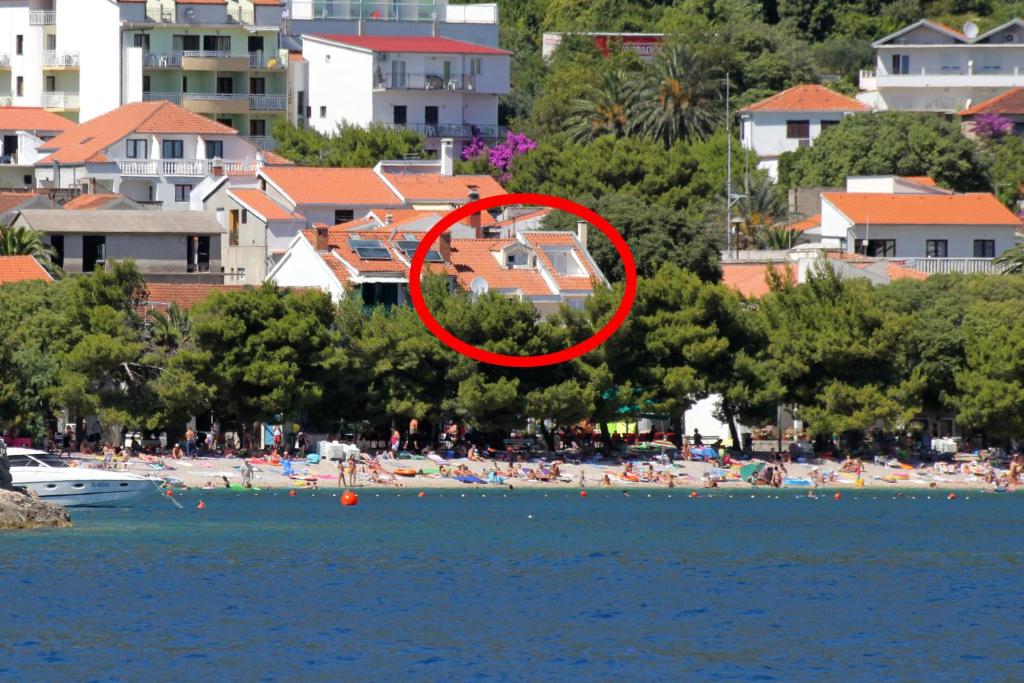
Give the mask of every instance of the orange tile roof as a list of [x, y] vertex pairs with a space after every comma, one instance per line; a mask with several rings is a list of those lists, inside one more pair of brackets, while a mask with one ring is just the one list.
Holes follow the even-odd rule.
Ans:
[[305, 62], [307, 61], [300, 52], [289, 52], [289, 62]]
[[462, 239], [452, 241], [452, 252], [451, 259], [454, 267], [456, 279], [461, 287], [469, 289], [471, 282], [477, 277], [485, 278], [491, 290], [518, 290], [528, 296], [540, 296], [554, 294], [537, 270], [521, 270], [504, 268], [492, 253], [512, 244], [516, 240]]
[[123, 195], [112, 193], [96, 193], [94, 194], [82, 194], [65, 203], [62, 208], [69, 210], [95, 210], [104, 208], [106, 205], [123, 197]]
[[37, 193], [33, 192], [0, 192], [0, 214], [19, 208], [23, 204], [36, 197]]
[[[389, 273], [407, 273], [406, 265], [396, 256], [396, 248], [387, 241], [388, 231], [378, 232], [371, 230], [363, 232], [350, 232], [333, 227], [328, 230], [328, 245], [330, 250], [346, 261], [360, 272]], [[380, 240], [384, 248], [388, 250], [391, 259], [386, 261], [382, 260], [364, 260], [349, 246], [349, 239], [375, 239]], [[306, 229], [303, 233], [310, 243], [315, 245], [315, 231]], [[325, 254], [324, 259], [329, 264], [337, 259]]]
[[801, 232], [812, 229], [819, 228], [821, 224], [821, 214], [816, 214], [793, 224], [789, 227], [793, 230]]
[[862, 103], [823, 86], [808, 84], [795, 86], [744, 108], [739, 111], [744, 112], [771, 111], [779, 112], [796, 111], [866, 112], [870, 109]]
[[294, 165], [294, 162], [282, 156], [271, 151], [262, 150], [265, 165]]
[[937, 187], [936, 181], [932, 178], [928, 176], [905, 176], [898, 179], [925, 187]]
[[388, 181], [409, 201], [465, 202], [471, 185], [477, 186], [481, 198], [506, 194], [505, 189], [489, 175], [465, 175], [445, 176], [438, 173], [383, 173]]
[[266, 221], [279, 220], [306, 220], [301, 214], [290, 211], [276, 202], [259, 189], [238, 188], [240, 189], [230, 189], [228, 193], [234, 196], [250, 210], [255, 212]]
[[75, 128], [78, 124], [56, 114], [41, 108], [33, 107], [0, 107], [0, 130], [19, 130], [53, 132], [69, 130]]
[[20, 281], [35, 280], [49, 282], [53, 280], [50, 275], [33, 256], [0, 256], [0, 284], [7, 284]]
[[331, 168], [288, 166], [263, 168], [262, 174], [282, 190], [297, 204], [356, 205], [368, 205], [377, 207], [400, 206], [401, 202], [374, 171], [369, 168]]
[[556, 245], [566, 247], [572, 247], [575, 252], [576, 240], [572, 234], [563, 232], [542, 232], [533, 231], [523, 233], [524, 238], [534, 249], [537, 256], [551, 275], [560, 290], [593, 290], [594, 281], [600, 281], [601, 277], [586, 257], [580, 259], [588, 275], [584, 276], [563, 276], [558, 274], [548, 256], [543, 249], [543, 245]]
[[887, 273], [890, 280], [909, 279], [922, 281], [928, 278], [929, 274], [924, 272], [912, 269], [890, 261], [887, 264]]
[[280, 6], [284, 5], [283, 0], [252, 0], [253, 5], [266, 6]]
[[[434, 210], [402, 209], [375, 209], [370, 212], [377, 217], [377, 224], [384, 228], [387, 215], [391, 215], [392, 223], [385, 225], [389, 228], [396, 228], [408, 223], [422, 221], [434, 216], [439, 221], [445, 215], [446, 211]], [[481, 227], [493, 227], [497, 223], [487, 211], [481, 213]], [[460, 225], [469, 225], [469, 217], [459, 220]], [[357, 219], [349, 222], [354, 225], [365, 219]]]
[[100, 162], [110, 161], [103, 152], [106, 148], [133, 133], [165, 133], [215, 135], [237, 135], [237, 131], [198, 114], [192, 113], [167, 101], [152, 101], [127, 104], [88, 121], [67, 132], [61, 134], [46, 142], [41, 150], [54, 152], [36, 165], [47, 165], [55, 161], [67, 164], [81, 164], [89, 161]]
[[723, 278], [722, 283], [747, 298], [757, 298], [767, 295], [770, 291], [768, 280], [769, 268], [773, 268], [783, 278], [795, 283], [795, 272], [790, 264], [746, 263], [728, 263], [722, 265]]
[[960, 112], [960, 116], [971, 116], [979, 114], [1024, 114], [1024, 87], [1015, 87], [983, 101]]
[[1019, 227], [1024, 223], [992, 195], [987, 193], [977, 193], [942, 195], [916, 194], [899, 194], [828, 192], [821, 195], [855, 224], [892, 225], [1009, 226]]
[[152, 282], [146, 284], [147, 292], [144, 302], [146, 307], [161, 310], [166, 310], [172, 302], [185, 311], [203, 301], [216, 292], [241, 290], [245, 287], [241, 285], [229, 285], [194, 283], [160, 283]]

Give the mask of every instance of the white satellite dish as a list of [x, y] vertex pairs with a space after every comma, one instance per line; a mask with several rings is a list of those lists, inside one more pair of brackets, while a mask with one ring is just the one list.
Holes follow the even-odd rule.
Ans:
[[478, 295], [486, 294], [489, 290], [489, 285], [486, 279], [478, 276], [471, 281], [470, 286], [470, 290], [473, 294]]
[[977, 37], [979, 30], [978, 26], [972, 22], [966, 22], [963, 26], [963, 32], [966, 37], [972, 40]]

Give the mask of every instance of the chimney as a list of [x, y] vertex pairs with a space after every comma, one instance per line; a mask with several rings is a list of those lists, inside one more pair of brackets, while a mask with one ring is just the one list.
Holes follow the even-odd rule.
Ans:
[[445, 231], [437, 238], [437, 250], [443, 261], [450, 264], [451, 258], [451, 232]]
[[[481, 212], [476, 212], [469, 217], [469, 221], [470, 225], [474, 230], [475, 237], [478, 239], [484, 238], [482, 223]], [[468, 185], [468, 200], [470, 203], [480, 199], [479, 188], [475, 185]]]
[[385, 214], [385, 225], [390, 225], [393, 223], [394, 219], [393, 213], [389, 212]]
[[322, 223], [317, 223], [313, 225], [315, 233], [315, 247], [316, 251], [327, 251], [329, 247], [329, 229], [327, 225]]
[[588, 250], [588, 222], [581, 220], [577, 221], [576, 232], [577, 239], [582, 246], [584, 250]]
[[220, 177], [224, 175], [224, 170], [223, 159], [217, 157], [210, 161], [210, 175], [214, 177]]
[[454, 146], [453, 139], [444, 137], [441, 141], [440, 153], [441, 175], [449, 177], [453, 175], [453, 150]]

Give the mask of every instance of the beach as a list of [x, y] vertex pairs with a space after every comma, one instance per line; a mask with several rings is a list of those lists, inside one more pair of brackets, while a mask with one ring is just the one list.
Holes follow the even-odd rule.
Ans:
[[[717, 474], [716, 487], [726, 489], [767, 488], [763, 485], [755, 487], [740, 478], [739, 468], [718, 468], [702, 461], [677, 461], [669, 465], [650, 460], [630, 460], [638, 481], [624, 478], [624, 465], [613, 462], [560, 463], [559, 476], [548, 481], [519, 477], [500, 476], [500, 482], [488, 483], [488, 473], [496, 468], [500, 472], [508, 472], [506, 462], [490, 460], [472, 461], [465, 458], [447, 459], [442, 466], [450, 470], [460, 467], [484, 483], [471, 483], [440, 474], [441, 464], [430, 459], [386, 458], [371, 464], [364, 457], [357, 467], [355, 487], [397, 487], [419, 489], [459, 489], [508, 487], [528, 489], [600, 488], [631, 489], [664, 489], [669, 487], [665, 473], [672, 475], [673, 487], [691, 489], [707, 487], [706, 474]], [[864, 462], [862, 475], [839, 471], [840, 463], [828, 459], [816, 462], [788, 462], [781, 488], [799, 490], [877, 487], [892, 489], [992, 489], [992, 485], [976, 474], [939, 473], [931, 464], [908, 469]], [[172, 486], [192, 488], [225, 488], [225, 479], [232, 486], [241, 486], [243, 459], [235, 457], [203, 457], [176, 460], [165, 456], [152, 463], [134, 457], [126, 464], [129, 472], [166, 479]], [[270, 464], [257, 457], [253, 462], [253, 486], [260, 488], [339, 488], [338, 461], [308, 464], [303, 460], [292, 460], [292, 476], [285, 475], [283, 464]], [[521, 470], [548, 471], [552, 460], [535, 458], [520, 464]], [[93, 456], [81, 456], [83, 466], [99, 465]], [[396, 470], [416, 473], [412, 477], [395, 474]], [[652, 470], [657, 481], [643, 481]]]

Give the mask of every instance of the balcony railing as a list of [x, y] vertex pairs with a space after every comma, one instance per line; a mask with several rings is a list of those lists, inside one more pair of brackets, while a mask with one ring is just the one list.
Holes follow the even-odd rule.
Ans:
[[181, 93], [175, 92], [143, 92], [143, 101], [167, 101], [177, 105], [181, 105]]
[[[132, 159], [116, 160], [120, 174], [126, 176], [157, 176], [204, 177], [210, 175], [213, 160], [203, 159], [177, 159], [173, 160], [147, 159], [138, 160]], [[255, 159], [225, 160], [219, 162], [223, 169], [224, 173], [239, 174], [245, 173], [254, 174], [261, 168], [261, 164]]]
[[441, 74], [426, 74], [378, 72], [374, 80], [374, 88], [380, 89], [472, 91], [476, 89], [477, 76], [469, 74], [450, 75], [446, 77]]
[[160, 23], [175, 23], [175, 14], [173, 9], [159, 6], [146, 6], [146, 20], [151, 22]]
[[168, 68], [175, 68], [181, 66], [182, 53], [156, 53], [148, 52], [144, 54], [143, 61], [145, 67]]
[[[155, 23], [166, 23], [173, 24], [177, 23], [188, 24], [197, 22], [183, 12], [181, 18], [177, 16], [174, 7], [163, 7], [159, 5], [151, 5], [146, 7], [145, 21]], [[202, 23], [219, 23], [250, 25], [254, 25], [254, 14], [252, 9], [242, 9], [236, 5], [228, 6], [225, 15], [220, 19], [213, 17], [203, 17]]]
[[244, 100], [250, 97], [247, 93], [205, 93], [198, 92], [194, 93], [184, 93], [182, 97], [185, 100], [215, 100], [219, 101]]
[[384, 21], [445, 21], [444, 6], [430, 0], [412, 1], [408, 0], [396, 2], [389, 0], [292, 0], [292, 19], [322, 19]]
[[234, 56], [228, 51], [217, 51], [195, 50], [187, 50], [180, 53], [181, 57], [192, 58], [225, 59]]
[[283, 111], [286, 109], [287, 99], [285, 95], [252, 94], [250, 96], [250, 109], [262, 111]]
[[280, 55], [274, 53], [266, 54], [258, 52], [249, 53], [250, 64], [250, 68], [263, 69], [287, 69], [287, 59], [282, 59]]
[[12, 97], [10, 93], [0, 94], [0, 106], [12, 106], [13, 101]]
[[68, 53], [52, 51], [44, 51], [42, 54], [42, 63], [43, 67], [59, 67], [64, 68], [69, 67], [78, 68], [80, 58], [78, 52], [68, 52]]
[[996, 274], [1004, 272], [1004, 267], [995, 263], [995, 259], [989, 258], [970, 258], [966, 257], [936, 258], [923, 258], [892, 259], [893, 262], [915, 270], [931, 274], [966, 273], [983, 273]]
[[228, 16], [229, 20], [239, 24], [250, 26], [255, 23], [254, 14], [253, 10], [247, 9], [243, 9], [236, 5], [228, 5]]
[[46, 109], [65, 110], [79, 110], [79, 94], [76, 92], [44, 92], [41, 97], [42, 107]]
[[56, 11], [46, 11], [34, 10], [29, 12], [29, 24], [33, 26], [47, 26], [55, 24], [56, 16]]
[[277, 141], [273, 137], [265, 136], [249, 136], [244, 138], [246, 139], [258, 149], [266, 151], [274, 151], [277, 147]]
[[490, 125], [460, 124], [426, 124], [408, 123], [404, 124], [388, 123], [384, 125], [390, 128], [412, 130], [427, 137], [473, 138], [475, 133], [484, 139], [502, 139], [508, 134], [506, 126]]

